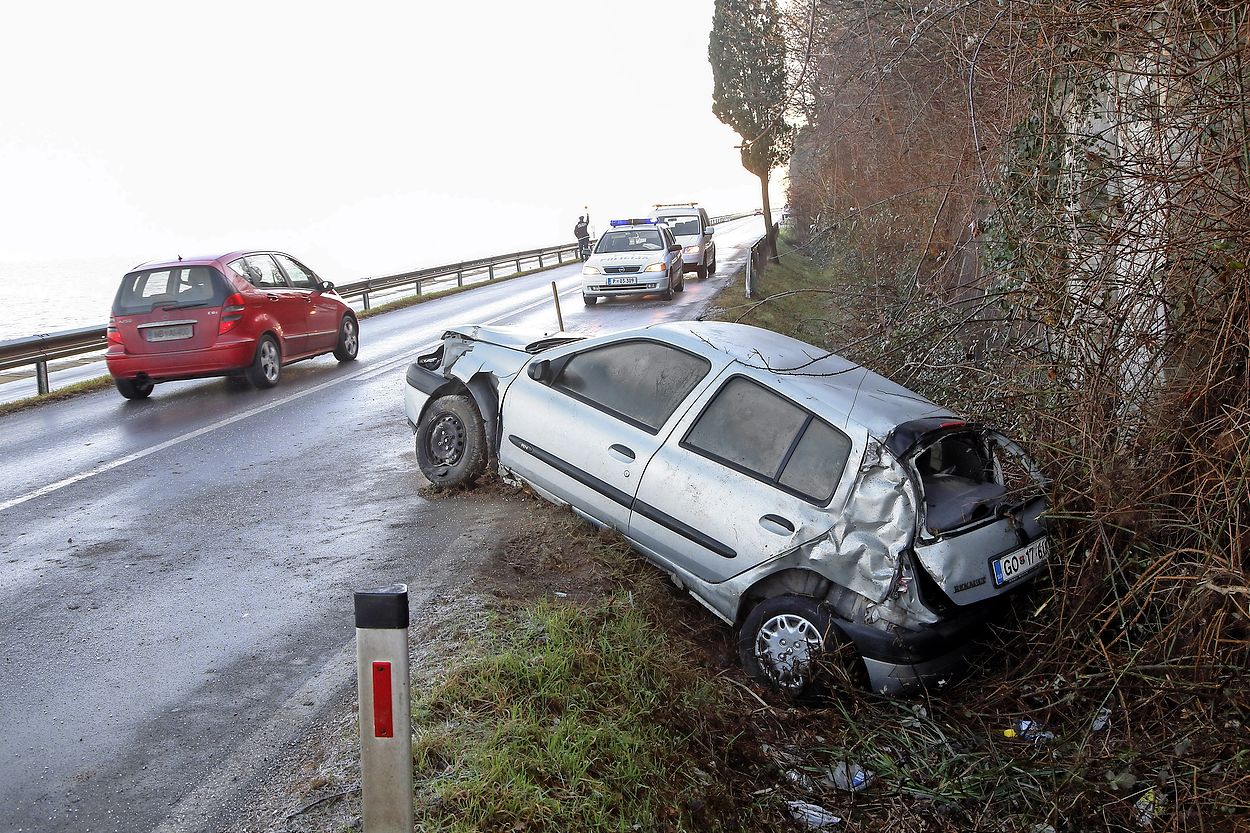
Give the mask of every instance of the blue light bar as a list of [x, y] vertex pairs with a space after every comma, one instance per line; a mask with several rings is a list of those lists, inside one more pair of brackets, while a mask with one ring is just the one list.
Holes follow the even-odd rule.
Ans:
[[639, 225], [652, 225], [657, 224], [658, 221], [654, 219], [620, 219], [610, 221], [610, 225], [613, 227]]

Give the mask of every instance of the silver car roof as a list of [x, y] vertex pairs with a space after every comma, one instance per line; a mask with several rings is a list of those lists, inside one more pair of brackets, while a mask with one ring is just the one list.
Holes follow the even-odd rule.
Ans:
[[883, 438], [899, 424], [924, 417], [955, 415], [951, 411], [898, 384], [843, 357], [790, 337], [752, 326], [725, 322], [681, 322], [652, 325], [638, 332], [664, 333], [664, 340], [699, 353], [719, 352], [730, 360], [746, 366], [771, 372], [777, 381], [779, 390], [815, 411], [846, 426], [859, 425], [874, 437]]

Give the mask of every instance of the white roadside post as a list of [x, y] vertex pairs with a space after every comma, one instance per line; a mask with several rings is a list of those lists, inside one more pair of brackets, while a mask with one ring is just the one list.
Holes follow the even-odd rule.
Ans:
[[357, 667], [361, 748], [362, 816], [364, 833], [412, 833], [414, 812], [411, 746], [408, 634], [409, 618], [407, 585], [400, 585], [353, 594], [357, 645]]

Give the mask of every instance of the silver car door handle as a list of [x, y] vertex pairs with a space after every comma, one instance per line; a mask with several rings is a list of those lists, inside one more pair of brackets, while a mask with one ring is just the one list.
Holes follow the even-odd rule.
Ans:
[[773, 514], [766, 514], [759, 519], [760, 525], [767, 530], [775, 534], [786, 536], [791, 535], [795, 532], [795, 528], [793, 524], [783, 517]]
[[637, 459], [635, 453], [629, 448], [620, 444], [614, 444], [609, 447], [609, 451], [619, 458], [624, 458], [624, 461], [631, 462]]

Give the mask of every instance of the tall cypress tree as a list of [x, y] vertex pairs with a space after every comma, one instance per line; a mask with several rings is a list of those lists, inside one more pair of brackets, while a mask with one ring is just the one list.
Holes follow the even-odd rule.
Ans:
[[777, 252], [768, 191], [769, 173], [787, 159], [791, 148], [792, 132], [784, 117], [786, 77], [786, 51], [775, 0], [716, 0], [709, 50], [714, 79], [713, 111], [719, 120], [731, 127], [742, 137], [741, 157], [744, 167], [760, 178], [766, 231], [772, 253]]

